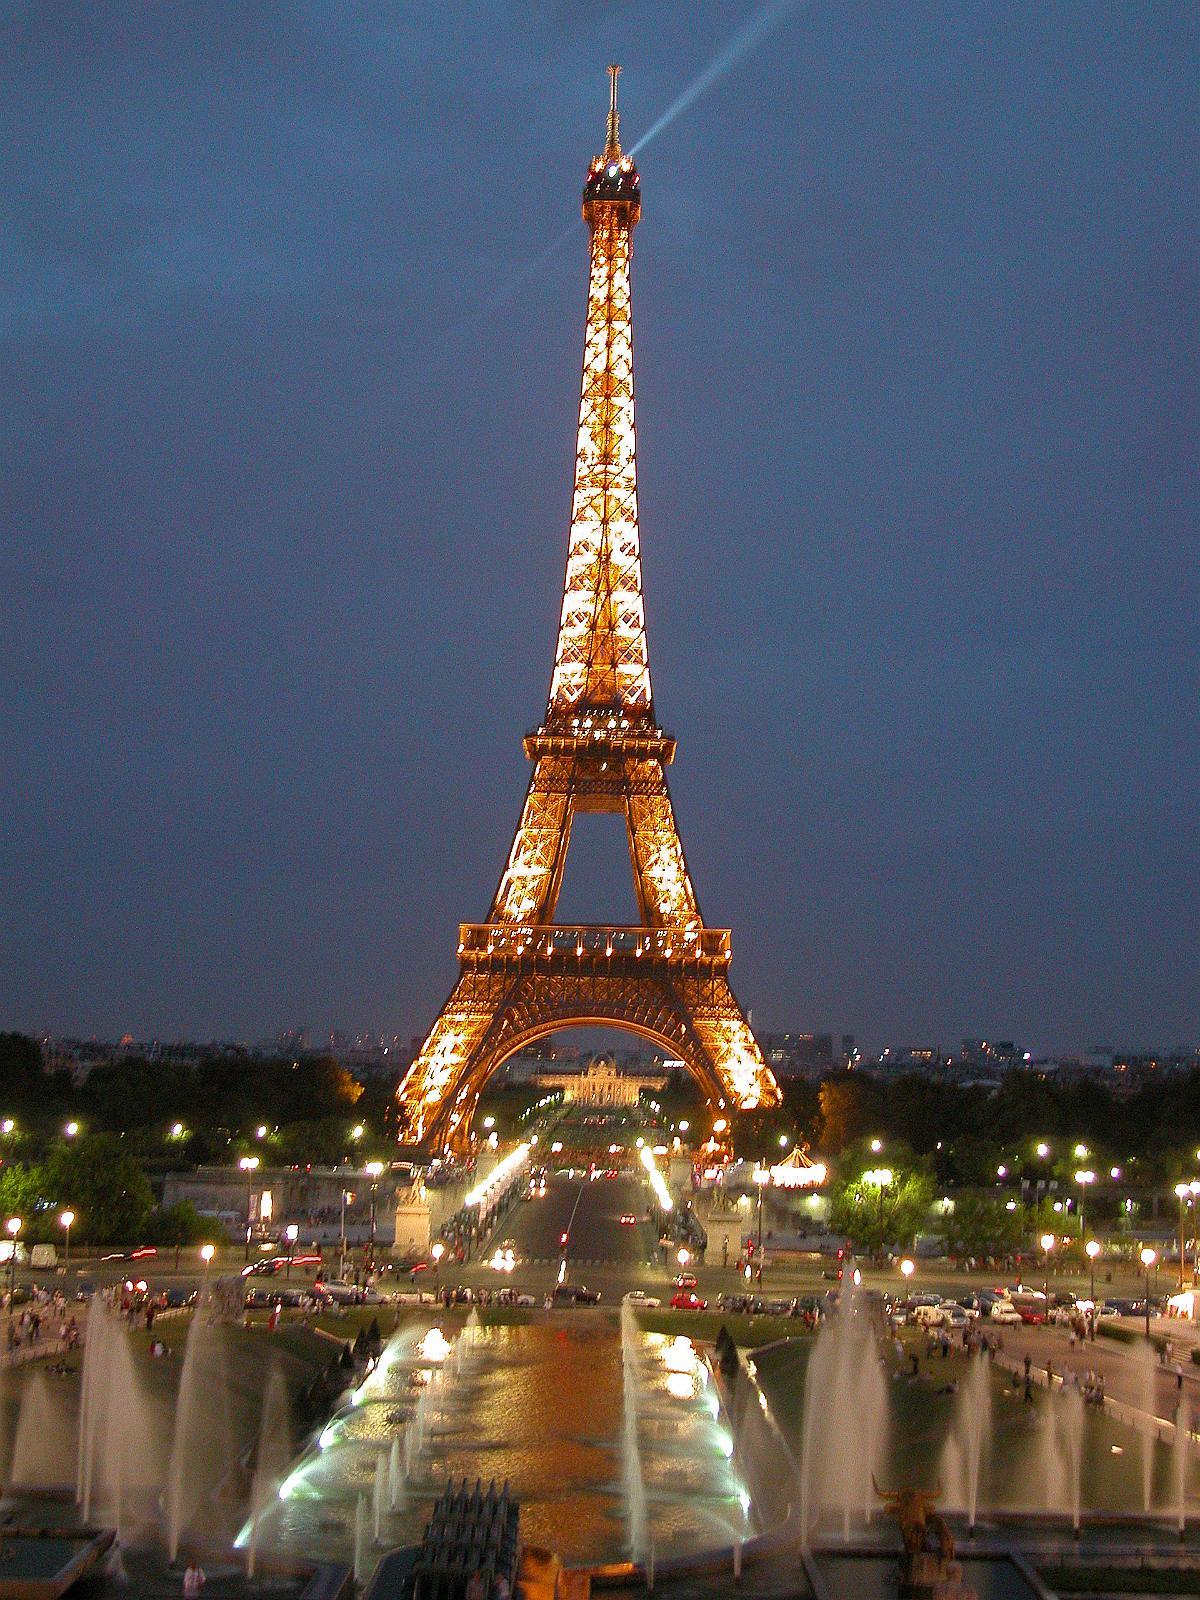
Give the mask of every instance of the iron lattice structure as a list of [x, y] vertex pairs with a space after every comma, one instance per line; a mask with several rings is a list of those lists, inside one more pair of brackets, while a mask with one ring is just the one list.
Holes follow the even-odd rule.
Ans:
[[[441, 1151], [464, 1149], [480, 1092], [493, 1071], [516, 1050], [565, 1025], [607, 1023], [638, 1033], [686, 1064], [714, 1109], [749, 1109], [776, 1103], [780, 1093], [728, 982], [730, 931], [705, 927], [684, 857], [665, 775], [676, 742], [658, 726], [652, 697], [643, 603], [637, 497], [630, 261], [642, 201], [637, 167], [620, 148], [614, 67], [605, 152], [592, 161], [583, 193], [583, 216], [590, 229], [590, 273], [570, 538], [555, 661], [545, 721], [523, 741], [533, 770], [520, 821], [486, 921], [460, 927], [458, 981], [398, 1092], [401, 1140]], [[624, 813], [641, 923], [632, 927], [557, 924], [554, 920], [574, 815], [595, 811]]]

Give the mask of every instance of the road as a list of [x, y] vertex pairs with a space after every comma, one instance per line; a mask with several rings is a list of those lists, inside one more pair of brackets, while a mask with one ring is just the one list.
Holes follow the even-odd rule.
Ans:
[[[540, 1290], [554, 1280], [565, 1257], [568, 1279], [592, 1285], [589, 1272], [611, 1290], [639, 1285], [647, 1272], [656, 1270], [656, 1281], [663, 1278], [661, 1262], [656, 1269], [652, 1265], [658, 1258], [656, 1235], [646, 1219], [647, 1193], [645, 1184], [632, 1176], [590, 1180], [578, 1169], [573, 1177], [564, 1171], [548, 1175], [545, 1196], [517, 1202], [497, 1227], [479, 1260], [485, 1264], [496, 1249], [511, 1241], [517, 1263], [513, 1283], [536, 1283]], [[620, 1218], [631, 1214], [639, 1220], [633, 1225], [623, 1224]], [[488, 1282], [477, 1267], [472, 1275], [474, 1282]], [[497, 1285], [506, 1281], [502, 1275], [492, 1275]]]

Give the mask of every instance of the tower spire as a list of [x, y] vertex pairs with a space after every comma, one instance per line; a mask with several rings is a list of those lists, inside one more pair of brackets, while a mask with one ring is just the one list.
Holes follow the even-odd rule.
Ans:
[[610, 77], [610, 103], [607, 122], [607, 138], [605, 156], [621, 154], [619, 138], [619, 115], [617, 107], [617, 80], [622, 68], [616, 64], [610, 64], [607, 69]]

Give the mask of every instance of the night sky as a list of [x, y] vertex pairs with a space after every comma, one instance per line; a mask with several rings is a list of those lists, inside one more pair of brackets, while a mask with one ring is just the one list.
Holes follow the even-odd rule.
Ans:
[[[659, 717], [681, 741], [670, 781], [705, 917], [734, 929], [734, 985], [759, 1027], [849, 1030], [870, 1046], [1012, 1036], [1035, 1051], [1199, 1040], [1197, 535], [1197, 12], [1183, 2], [698, 4], [106, 4], [8, 0], [0, 26], [0, 337], [6, 394], [0, 465], [3, 547], [0, 1026], [104, 1036], [257, 1038], [288, 1024], [424, 1033], [455, 974], [456, 922], [484, 916], [528, 782], [519, 740], [545, 708], [565, 554], [587, 267], [578, 191], [603, 134], [607, 61], [618, 60], [627, 148], [755, 18], [757, 42], [638, 153], [645, 199], [634, 268], [641, 515], [652, 671]], [[634, 898], [617, 819], [582, 818], [568, 869], [562, 919], [630, 918]]]

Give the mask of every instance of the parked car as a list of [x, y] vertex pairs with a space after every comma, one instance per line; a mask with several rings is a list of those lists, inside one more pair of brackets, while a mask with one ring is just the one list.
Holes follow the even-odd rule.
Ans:
[[941, 1312], [941, 1325], [956, 1331], [960, 1331], [966, 1328], [971, 1320], [964, 1308], [954, 1302], [946, 1302], [939, 1308]]
[[631, 1305], [635, 1309], [659, 1309], [662, 1301], [657, 1297], [646, 1294], [644, 1291], [635, 1289], [628, 1292], [623, 1296], [623, 1304]]
[[943, 1320], [943, 1311], [940, 1304], [933, 1304], [923, 1303], [914, 1307], [912, 1315], [913, 1322], [920, 1326], [928, 1328], [941, 1326]]
[[313, 1292], [319, 1298], [323, 1297], [337, 1304], [359, 1305], [381, 1303], [382, 1297], [378, 1291], [372, 1288], [366, 1288], [338, 1279], [323, 1280], [319, 1278], [313, 1285]]
[[707, 1300], [700, 1297], [691, 1290], [681, 1290], [672, 1297], [670, 1303], [671, 1309], [682, 1310], [707, 1310]]
[[675, 1287], [680, 1290], [695, 1290], [698, 1286], [698, 1280], [694, 1274], [687, 1272], [681, 1272], [674, 1281]]
[[1003, 1325], [1019, 1325], [1022, 1321], [1022, 1317], [1010, 1300], [998, 1300], [993, 1303], [989, 1315], [990, 1319]]
[[556, 1305], [595, 1305], [601, 1300], [601, 1292], [588, 1289], [585, 1285], [577, 1285], [565, 1283], [555, 1285], [552, 1298]]

